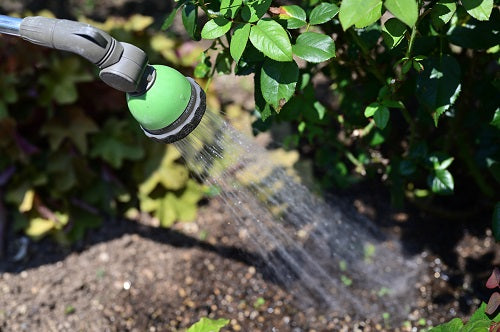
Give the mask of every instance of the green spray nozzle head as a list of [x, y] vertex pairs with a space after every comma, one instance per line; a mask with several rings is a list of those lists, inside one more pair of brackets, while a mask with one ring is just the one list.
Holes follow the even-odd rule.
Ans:
[[179, 140], [191, 132], [199, 123], [204, 113], [206, 106], [205, 95], [203, 91], [195, 81], [185, 77], [180, 73], [174, 69], [166, 66], [158, 65], [153, 65], [154, 71], [154, 79], [145, 92], [141, 94], [127, 94], [127, 101], [129, 109], [134, 118], [138, 121], [146, 134], [150, 137], [168, 143]]

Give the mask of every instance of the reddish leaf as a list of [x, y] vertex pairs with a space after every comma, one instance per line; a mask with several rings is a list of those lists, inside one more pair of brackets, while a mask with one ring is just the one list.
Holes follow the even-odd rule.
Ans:
[[496, 293], [493, 293], [489, 300], [486, 308], [485, 311], [488, 315], [490, 315], [494, 314], [500, 305], [500, 293], [498, 292], [494, 292]]
[[496, 268], [495, 268], [492, 273], [488, 279], [486, 283], [486, 287], [490, 289], [493, 289], [497, 287], [500, 287], [500, 269]]

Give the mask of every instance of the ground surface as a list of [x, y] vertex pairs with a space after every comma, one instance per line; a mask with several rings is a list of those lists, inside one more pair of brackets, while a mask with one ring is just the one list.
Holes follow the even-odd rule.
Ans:
[[[214, 199], [203, 207], [196, 223], [180, 224], [171, 230], [161, 229], [131, 221], [110, 222], [104, 227], [89, 234], [85, 241], [70, 249], [63, 249], [48, 241], [30, 244], [28, 253], [22, 262], [2, 261], [0, 268], [0, 331], [173, 331], [182, 330], [202, 317], [229, 318], [231, 323], [227, 331], [403, 331], [411, 331], [428, 324], [434, 324], [452, 317], [467, 317], [472, 309], [476, 307], [480, 297], [487, 297], [483, 285], [491, 264], [499, 264], [499, 247], [494, 245], [490, 236], [464, 235], [454, 248], [457, 258], [455, 266], [447, 265], [444, 253], [441, 258], [429, 248], [423, 255], [427, 273], [417, 285], [418, 293], [406, 323], [388, 325], [381, 321], [367, 321], [355, 315], [343, 316], [322, 312], [321, 308], [301, 308], [286, 291], [265, 278], [239, 245], [238, 231], [231, 222], [232, 217], [219, 199]], [[352, 202], [361, 211], [368, 214], [389, 215], [359, 197]], [[417, 244], [431, 246], [432, 242], [419, 242], [411, 246], [410, 250], [417, 250]], [[12, 248], [9, 257], [14, 257], [16, 248]], [[406, 219], [402, 213], [395, 218]]]

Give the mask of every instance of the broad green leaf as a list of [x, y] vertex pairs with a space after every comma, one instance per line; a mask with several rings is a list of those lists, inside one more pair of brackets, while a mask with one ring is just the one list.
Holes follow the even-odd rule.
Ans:
[[283, 6], [279, 7], [279, 18], [286, 20], [288, 30], [289, 29], [297, 29], [306, 25], [307, 24], [306, 19], [306, 14], [304, 10], [300, 6], [294, 5], [289, 5], [287, 6]]
[[266, 56], [277, 61], [292, 61], [292, 47], [288, 35], [281, 25], [272, 20], [266, 19], [262, 19], [250, 29], [250, 39], [253, 45]]
[[251, 26], [248, 22], [247, 24], [238, 24], [235, 28], [231, 39], [230, 46], [230, 53], [235, 62], [239, 61], [245, 49], [248, 42], [250, 33]]
[[32, 238], [39, 239], [45, 235], [49, 232], [54, 229], [55, 225], [54, 221], [42, 218], [34, 218], [30, 220], [29, 225], [25, 230], [26, 235]]
[[325, 23], [329, 21], [339, 12], [339, 8], [337, 5], [325, 2], [323, 2], [314, 8], [311, 12], [309, 16], [309, 23], [312, 25], [316, 25]]
[[432, 7], [431, 14], [432, 23], [436, 29], [439, 29], [449, 22], [453, 16], [456, 10], [457, 6], [455, 0], [440, 0]]
[[161, 27], [161, 30], [165, 31], [166, 30], [173, 24], [174, 20], [179, 8], [176, 6], [172, 11], [167, 17], [164, 21]]
[[331, 58], [335, 57], [335, 45], [333, 39], [326, 35], [314, 32], [304, 32], [296, 39], [296, 44], [292, 46], [293, 53], [297, 56], [309, 62], [314, 63], [319, 63], [327, 60]]
[[210, 71], [211, 67], [210, 57], [207, 57], [206, 52], [203, 52], [200, 56], [200, 61], [196, 66], [194, 70], [194, 76], [197, 78], [203, 78], [207, 76]]
[[182, 11], [182, 18], [183, 24], [188, 34], [192, 39], [196, 40], [200, 39], [198, 28], [198, 7], [191, 3], [187, 3], [184, 7]]
[[418, 18], [418, 6], [416, 0], [386, 0], [384, 4], [387, 9], [397, 18], [406, 24], [410, 27], [414, 26]]
[[429, 332], [459, 332], [462, 327], [463, 327], [463, 323], [461, 319], [459, 318], [455, 318], [450, 321], [444, 324], [442, 324], [431, 329]]
[[391, 49], [397, 46], [404, 39], [407, 29], [406, 25], [399, 20], [395, 18], [391, 18], [386, 21], [382, 29], [383, 38], [386, 45]]
[[484, 320], [479, 320], [472, 322], [470, 321], [460, 329], [460, 332], [487, 332], [491, 324], [491, 323], [490, 319], [482, 319]]
[[230, 30], [232, 22], [227, 19], [223, 17], [218, 17], [208, 21], [204, 26], [201, 32], [202, 38], [207, 39], [215, 39], [222, 36]]
[[72, 57], [68, 57], [64, 58], [55, 58], [50, 65], [51, 71], [40, 76], [39, 81], [44, 88], [40, 96], [40, 102], [43, 104], [47, 104], [54, 100], [59, 104], [70, 104], [75, 102], [78, 97], [78, 92], [76, 87], [76, 83], [83, 82], [87, 82], [93, 79], [92, 75], [91, 75], [82, 68], [82, 63], [78, 58]]
[[266, 102], [270, 104], [278, 111], [294, 94], [299, 72], [297, 64], [294, 62], [278, 62], [268, 59], [263, 64], [261, 72], [260, 82], [262, 94]]
[[64, 111], [64, 113], [56, 115], [50, 120], [45, 123], [40, 132], [42, 136], [47, 136], [52, 150], [57, 150], [64, 140], [71, 140], [82, 154], [87, 154], [87, 135], [98, 132], [98, 128], [94, 121], [90, 118], [79, 108], [71, 108]]
[[187, 331], [188, 332], [219, 332], [221, 328], [225, 327], [225, 326], [230, 323], [228, 319], [220, 319], [214, 320], [206, 318], [201, 318], [200, 321], [191, 326]]
[[92, 136], [92, 147], [90, 151], [90, 157], [95, 158], [99, 157], [108, 162], [113, 168], [120, 168], [122, 165], [124, 160], [138, 160], [144, 156], [144, 150], [137, 142], [137, 138], [131, 135], [133, 132], [127, 122], [112, 118], [110, 118], [96, 135]]
[[492, 125], [499, 129], [500, 129], [500, 108], [497, 108], [495, 111], [495, 113], [491, 122], [489, 123]]
[[240, 0], [222, 0], [221, 2], [220, 11], [224, 16], [232, 18], [236, 18], [235, 17], [238, 11], [241, 7], [244, 1]]
[[446, 169], [450, 166], [454, 159], [455, 158], [452, 157], [448, 158], [443, 161], [439, 164], [437, 168], [442, 170]]
[[439, 117], [453, 105], [458, 97], [461, 89], [461, 75], [460, 66], [456, 60], [451, 55], [444, 55], [440, 58], [432, 57], [425, 59], [422, 62], [424, 69], [418, 76], [416, 82], [416, 94], [423, 106], [427, 108], [432, 114], [436, 127], [438, 122]]
[[343, 0], [339, 12], [339, 17], [343, 30], [347, 30], [350, 26], [355, 25], [356, 28], [362, 28], [367, 26], [377, 21], [381, 17], [382, 11], [382, 0]]
[[487, 303], [482, 302], [479, 308], [473, 313], [468, 322], [468, 323], [472, 323], [478, 321], [487, 320], [490, 318], [486, 315], [485, 310], [487, 305], [485, 304]]
[[368, 117], [372, 117], [375, 113], [376, 111], [380, 106], [380, 104], [378, 103], [372, 103], [366, 107], [364, 112], [364, 116], [368, 118]]
[[252, 0], [254, 1], [249, 1], [245, 3], [241, 10], [241, 16], [244, 21], [252, 23], [257, 21], [266, 13], [269, 8], [271, 4], [271, 0]]
[[375, 123], [380, 129], [384, 129], [386, 126], [388, 122], [390, 115], [389, 109], [387, 107], [380, 105], [375, 112], [373, 116]]
[[438, 169], [433, 171], [433, 173], [429, 177], [429, 184], [433, 192], [439, 194], [451, 194], [454, 189], [454, 182], [452, 174], [447, 170]]
[[462, 4], [469, 14], [476, 19], [480, 21], [487, 21], [491, 14], [493, 7], [493, 0], [462, 0]]
[[494, 207], [494, 209], [492, 219], [492, 228], [493, 234], [496, 240], [496, 241], [500, 241], [500, 202], [497, 202]]

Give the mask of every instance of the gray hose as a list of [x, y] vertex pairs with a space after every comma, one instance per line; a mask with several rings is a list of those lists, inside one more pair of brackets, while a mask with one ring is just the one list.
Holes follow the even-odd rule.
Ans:
[[20, 36], [20, 25], [23, 19], [19, 18], [10, 17], [8, 16], [0, 15], [0, 33], [12, 35], [16, 36]]

